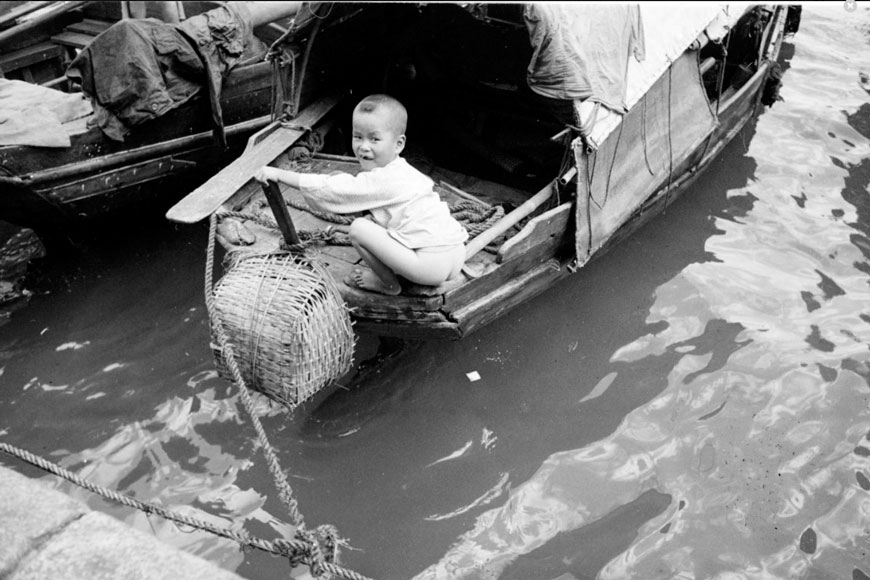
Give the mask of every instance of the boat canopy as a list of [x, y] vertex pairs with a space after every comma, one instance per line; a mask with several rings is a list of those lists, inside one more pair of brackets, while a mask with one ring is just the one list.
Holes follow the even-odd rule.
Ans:
[[[549, 52], [574, 53], [576, 60], [590, 55], [600, 60], [610, 59], [610, 63], [553, 69], [551, 72], [561, 75], [561, 79], [550, 79], [550, 85], [559, 85], [566, 92], [580, 85], [594, 87], [602, 85], [603, 79], [578, 78], [577, 74], [590, 73], [614, 74], [618, 69], [624, 76], [620, 81], [625, 93], [619, 101], [608, 95], [590, 94], [591, 98], [574, 98], [575, 115], [582, 125], [587, 121], [594, 101], [601, 103], [607, 108], [599, 111], [591, 129], [589, 141], [595, 148], [618, 126], [624, 113], [636, 105], [668, 68], [704, 33], [710, 41], [720, 41], [751, 4], [747, 3], [716, 4], [712, 3], [686, 3], [678, 4], [641, 3], [636, 7], [637, 13], [624, 8], [617, 12], [615, 7], [574, 3], [530, 5], [526, 11], [545, 19], [548, 23], [536, 25], [559, 29], [559, 36], [539, 36], [539, 40], [558, 40], [562, 46], [549, 46]], [[592, 34], [581, 25], [568, 29], [556, 22], [577, 22], [577, 15], [591, 11], [599, 12], [598, 20], [623, 18], [630, 31], [638, 31], [637, 37], [612, 23], [607, 28], [622, 31], [619, 37], [607, 36], [609, 47], [601, 45], [600, 34]], [[540, 71], [529, 73], [533, 79], [546, 74]], [[613, 60], [622, 59], [621, 69]], [[530, 83], [531, 90], [537, 90], [535, 84]], [[606, 79], [610, 86], [617, 81]], [[536, 53], [542, 49], [536, 46]]]
[[[612, 238], [619, 228], [657, 187], [668, 187], [674, 169], [714, 131], [717, 121], [703, 87], [698, 60], [698, 52], [689, 49], [705, 33], [711, 41], [721, 40], [749, 6], [690, 4], [676, 8], [666, 5], [646, 4], [640, 6], [640, 24], [642, 31], [643, 60], [628, 57], [624, 99], [626, 111], [617, 112], [605, 106], [590, 108], [590, 101], [573, 101], [582, 134], [572, 143], [578, 172], [575, 249], [578, 264], [585, 263]], [[590, 112], [598, 119], [584, 119], [583, 113]], [[565, 4], [558, 8], [570, 11], [575, 5]], [[616, 131], [614, 138], [606, 139]]]
[[598, 102], [615, 111], [626, 111], [626, 68], [630, 60], [644, 60], [644, 39], [638, 6], [626, 4], [601, 5], [577, 4], [533, 3], [524, 6], [524, 19], [527, 26], [533, 52], [528, 66], [527, 83], [530, 89], [548, 98]]

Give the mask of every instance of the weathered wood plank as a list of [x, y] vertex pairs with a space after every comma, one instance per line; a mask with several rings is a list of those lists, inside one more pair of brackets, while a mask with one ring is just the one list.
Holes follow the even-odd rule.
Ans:
[[543, 188], [534, 196], [505, 216], [491, 227], [470, 241], [467, 245], [466, 256], [471, 257], [484, 248], [490, 243], [518, 223], [524, 218], [530, 215], [553, 196], [554, 188], [552, 184], [549, 184]]
[[[278, 126], [256, 145], [248, 148], [242, 155], [225, 168], [189, 194], [170, 209], [165, 216], [169, 219], [181, 223], [195, 223], [207, 217], [231, 197], [242, 187], [249, 183], [257, 169], [273, 162], [276, 158], [305, 134], [305, 128], [295, 129]], [[329, 112], [339, 101], [339, 97], [333, 96], [322, 100], [306, 109], [293, 121], [296, 126], [303, 127], [313, 125]]]
[[51, 37], [51, 40], [56, 43], [78, 48], [85, 48], [93, 41], [95, 37], [91, 35], [75, 32], [65, 31]]
[[237, 190], [251, 181], [257, 169], [272, 162], [279, 155], [305, 134], [301, 131], [279, 127], [254, 148], [242, 155], [221, 171], [180, 201], [167, 212], [166, 217], [171, 220], [183, 223], [195, 223], [211, 214]]
[[112, 26], [113, 23], [109, 22], [92, 19], [85, 19], [79, 22], [71, 24], [65, 28], [70, 32], [75, 32], [84, 34], [88, 34], [92, 36], [97, 36]]
[[569, 232], [569, 227], [573, 213], [574, 203], [568, 202], [537, 216], [528, 222], [520, 233], [508, 240], [498, 249], [497, 261], [500, 263], [514, 259], [528, 253], [533, 247], [542, 245], [548, 242], [555, 241], [558, 246]]
[[[499, 264], [493, 268], [486, 268], [480, 276], [453, 290], [449, 291], [445, 294], [445, 305], [444, 309], [447, 314], [464, 307], [495, 291], [500, 287], [531, 269], [537, 267], [541, 262], [556, 255], [560, 249], [560, 241], [553, 238], [544, 243], [512, 259]], [[569, 251], [574, 239], [570, 239], [566, 248]]]
[[104, 194], [123, 187], [128, 187], [189, 170], [196, 166], [195, 162], [177, 159], [170, 155], [108, 171], [56, 187], [48, 188], [45, 193], [49, 197], [59, 203], [72, 203], [90, 197]]
[[551, 287], [556, 281], [569, 275], [568, 269], [555, 259], [551, 259], [527, 271], [522, 275], [511, 280], [493, 292], [452, 313], [452, 318], [456, 320], [464, 336], [502, 316], [508, 311]]
[[221, 100], [228, 100], [249, 93], [253, 90], [263, 88], [271, 88], [271, 63], [267, 62], [262, 62], [246, 66], [235, 68], [225, 80], [222, 85], [221, 90]]
[[53, 1], [32, 1], [13, 7], [0, 17], [0, 27], [4, 27], [21, 17], [51, 5]]
[[63, 48], [54, 44], [48, 43], [41, 43], [36, 45], [5, 54], [0, 55], [0, 68], [5, 74], [43, 61], [62, 58], [65, 52]]
[[333, 279], [340, 283], [340, 291], [345, 300], [356, 312], [360, 317], [381, 317], [402, 320], [408, 320], [422, 317], [421, 313], [438, 311], [443, 304], [443, 298], [439, 296], [434, 297], [401, 295], [387, 297], [377, 293], [362, 290], [353, 286], [342, 283], [352, 272], [356, 265], [322, 253], [318, 258], [327, 268]]
[[462, 338], [462, 333], [458, 325], [449, 321], [439, 322], [428, 322], [424, 324], [417, 322], [410, 322], [368, 321], [364, 319], [354, 319], [354, 330], [361, 333], [388, 336], [409, 340], [457, 340]]

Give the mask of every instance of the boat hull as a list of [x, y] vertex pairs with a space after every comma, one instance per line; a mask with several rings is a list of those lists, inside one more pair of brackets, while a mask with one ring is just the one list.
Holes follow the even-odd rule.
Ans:
[[[468, 173], [421, 158], [440, 195], [453, 209], [470, 200], [489, 209], [500, 207], [509, 213], [469, 240], [463, 276], [433, 288], [404, 283], [400, 296], [387, 296], [359, 289], [349, 280], [351, 271], [363, 265], [355, 249], [328, 241], [311, 242], [306, 253], [321, 262], [337, 283], [359, 332], [411, 340], [462, 339], [581, 270], [681, 197], [735, 136], [756, 117], [783, 37], [786, 6], [772, 10], [752, 8], [740, 16], [743, 30], [756, 30], [763, 21], [763, 38], [758, 37], [736, 62], [708, 47], [690, 45], [681, 56], [668, 57], [668, 69], [651, 79], [640, 101], [623, 118], [623, 124], [633, 123], [620, 147], [621, 126], [593, 148], [575, 132], [568, 141], [573, 163], [565, 165], [532, 196], [524, 184], [518, 200], [508, 181], [488, 180], [484, 167], [465, 163], [475, 173]], [[218, 227], [218, 240], [228, 251], [255, 254], [280, 250], [280, 233], [262, 220], [270, 215], [258, 183], [239, 178], [240, 166], [214, 176], [169, 212], [170, 219], [190, 224], [214, 211], [216, 198], [226, 200], [218, 213], [241, 222], [222, 232]], [[457, 82], [454, 93], [443, 89], [434, 103], [424, 77], [407, 99], [440, 121], [444, 112], [430, 108], [443, 103], [449, 115], [480, 105], [479, 114], [459, 142], [448, 139], [448, 144], [467, 145], [469, 157], [500, 141], [486, 141], [490, 124], [500, 128], [518, 126], [535, 113], [522, 93], [502, 91], [506, 106], [490, 107], [480, 93], [490, 89]], [[286, 156], [250, 145], [247, 154], [258, 163], [313, 173], [359, 172], [355, 158], [339, 155], [316, 155], [302, 169]], [[335, 225], [307, 211], [302, 193], [288, 186], [281, 188], [297, 230], [321, 233], [338, 229]], [[312, 58], [328, 60], [353, 32], [337, 26], [335, 44], [312, 50]], [[332, 119], [311, 124], [311, 131], [323, 133], [326, 142], [337, 123]], [[599, 195], [592, 187], [603, 179], [608, 188], [612, 176], [617, 191]], [[519, 144], [552, 129], [541, 121], [541, 132], [516, 136]], [[675, 135], [670, 129], [700, 118], [693, 129]], [[429, 123], [434, 135], [422, 134], [437, 139], [443, 131], [440, 123]], [[523, 163], [494, 163], [515, 172]], [[229, 236], [229, 229], [247, 228], [244, 236]], [[306, 110], [326, 110], [315, 98]], [[208, 201], [197, 215], [197, 195]], [[543, 142], [558, 142], [558, 135], [544, 134]], [[680, 137], [680, 145], [672, 148], [671, 137]], [[659, 116], [647, 120], [647, 107]], [[499, 115], [507, 115], [508, 123], [499, 123]], [[348, 102], [335, 107], [348, 112]], [[659, 132], [650, 137], [648, 127]], [[431, 10], [462, 10], [438, 7]], [[232, 191], [222, 191], [230, 182]]]
[[[45, 231], [111, 215], [115, 210], [159, 200], [165, 208], [184, 194], [191, 183], [205, 179], [241, 152], [250, 136], [272, 121], [273, 66], [256, 51], [264, 51], [285, 29], [264, 19], [285, 15], [289, 9], [259, 6], [252, 14], [257, 40], [250, 42], [250, 55], [223, 79], [220, 94], [220, 108], [227, 144], [221, 145], [214, 130], [212, 107], [205, 91], [159, 117], [135, 126], [122, 142], [108, 138], [98, 127], [87, 124], [89, 118], [74, 120], [63, 125], [70, 137], [70, 147], [0, 146], [0, 214], [15, 223]], [[121, 3], [73, 2], [2, 31], [4, 73], [9, 78], [55, 88], [71, 88], [63, 72], [72, 57], [122, 17]], [[216, 7], [221, 3], [183, 3], [189, 17]], [[19, 15], [14, 11], [2, 18], [13, 19]]]

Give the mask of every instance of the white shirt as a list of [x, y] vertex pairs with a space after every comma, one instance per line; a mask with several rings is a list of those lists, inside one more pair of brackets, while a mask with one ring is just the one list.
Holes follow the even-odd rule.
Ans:
[[344, 173], [334, 175], [312, 174], [301, 174], [299, 180], [300, 189], [307, 202], [320, 210], [338, 213], [370, 212], [374, 221], [386, 229], [392, 237], [411, 249], [464, 243], [468, 238], [467, 232], [459, 222], [451, 216], [448, 206], [434, 190], [432, 180], [409, 164], [400, 156], [384, 167], [361, 172], [356, 176]]

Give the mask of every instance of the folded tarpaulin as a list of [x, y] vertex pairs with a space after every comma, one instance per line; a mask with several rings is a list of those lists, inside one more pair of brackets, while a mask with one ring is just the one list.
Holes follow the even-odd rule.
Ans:
[[205, 88], [211, 96], [215, 125], [222, 128], [222, 119], [218, 102], [222, 78], [249, 52], [262, 50], [262, 43], [253, 36], [250, 10], [245, 2], [229, 2], [213, 10], [190, 18], [179, 24], [169, 24], [153, 18], [121, 20], [102, 33], [74, 59], [67, 71], [67, 76], [81, 81], [82, 91], [92, 99], [98, 124], [107, 136], [122, 141], [132, 127], [161, 116], [189, 101]]
[[552, 3], [528, 3], [523, 10], [533, 52], [527, 71], [527, 85], [537, 93], [553, 99], [590, 101], [598, 102], [615, 111], [626, 111], [626, 75], [630, 58], [644, 59], [644, 37], [638, 6], [619, 4]]
[[70, 137], [62, 124], [90, 115], [92, 111], [92, 107], [82, 94], [68, 94], [58, 90], [17, 80], [0, 78], [0, 145], [20, 145], [50, 147], [70, 147]]

